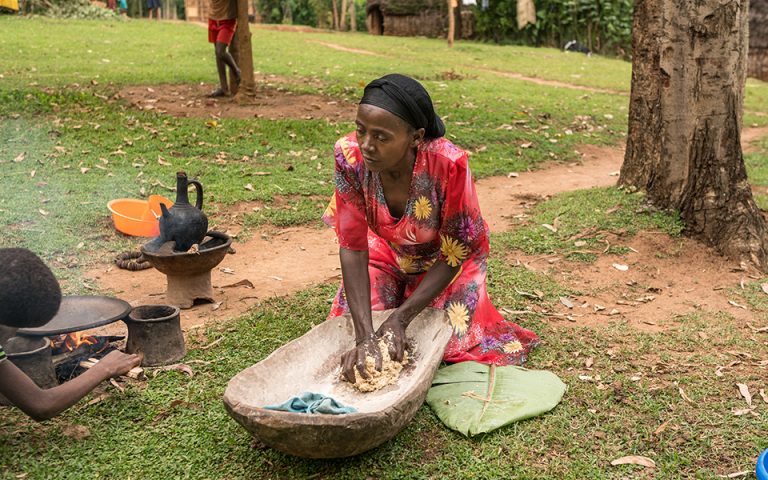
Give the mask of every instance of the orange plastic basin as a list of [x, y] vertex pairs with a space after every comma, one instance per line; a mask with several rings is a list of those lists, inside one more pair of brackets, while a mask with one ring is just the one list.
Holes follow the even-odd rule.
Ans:
[[161, 196], [157, 196], [153, 195], [152, 201], [133, 199], [116, 199], [109, 202], [107, 206], [112, 214], [112, 218], [115, 228], [122, 233], [133, 236], [150, 237], [154, 237], [159, 235], [159, 223], [157, 218], [161, 213], [159, 206], [160, 203], [165, 203], [168, 208], [172, 206], [173, 202]]

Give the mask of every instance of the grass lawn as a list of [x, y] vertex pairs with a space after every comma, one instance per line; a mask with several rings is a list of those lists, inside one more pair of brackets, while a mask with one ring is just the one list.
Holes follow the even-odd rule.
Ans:
[[[766, 344], [730, 314], [703, 312], [657, 320], [667, 330], [657, 333], [642, 332], [620, 322], [589, 328], [566, 327], [534, 315], [514, 320], [539, 333], [544, 341], [527, 366], [555, 371], [570, 387], [562, 404], [549, 414], [470, 440], [446, 429], [426, 405], [396, 439], [365, 455], [339, 461], [309, 461], [288, 457], [260, 446], [226, 414], [220, 398], [230, 377], [323, 320], [336, 285], [324, 284], [285, 298], [266, 301], [239, 319], [192, 333], [187, 341], [194, 378], [175, 371], [159, 373], [148, 382], [128, 384], [124, 394], [108, 386], [59, 417], [43, 424], [33, 423], [11, 408], [0, 408], [0, 478], [236, 479], [241, 478], [624, 478], [631, 476], [666, 478], [710, 478], [752, 468], [758, 452], [766, 447], [767, 410], [758, 408], [759, 417], [732, 415], [732, 409], [744, 407], [734, 383], [764, 382], [766, 369], [746, 360], [722, 377], [714, 374], [726, 350], [765, 359]], [[141, 243], [113, 232], [105, 207], [110, 198], [165, 194], [178, 168], [200, 178], [206, 187], [206, 210], [213, 226], [230, 205], [253, 200], [274, 207], [249, 216], [248, 229], [309, 223], [315, 225], [331, 189], [331, 149], [337, 136], [351, 129], [351, 122], [333, 123], [322, 120], [223, 119], [214, 126], [202, 118], [177, 118], [131, 108], [112, 96], [124, 85], [214, 82], [213, 53], [202, 28], [182, 23], [64, 21], [0, 17], [0, 151], [0, 221], [4, 234], [3, 246], [27, 246], [43, 256], [69, 293], [93, 292], [81, 274], [105, 257]], [[257, 28], [254, 33], [255, 70], [276, 75], [282, 88], [353, 101], [367, 80], [395, 70], [422, 78], [444, 118], [452, 140], [472, 152], [471, 165], [477, 178], [533, 168], [550, 159], [571, 160], [577, 144], [616, 145], [625, 136], [628, 96], [545, 86], [498, 75], [499, 71], [625, 93], [629, 91], [630, 65], [621, 61], [536, 49], [461, 42], [449, 52], [442, 41], [349, 34], [281, 32]], [[498, 308], [553, 307], [562, 295], [575, 293], [562, 280], [506, 262], [507, 255], [522, 248], [530, 255], [555, 253], [589, 263], [594, 257], [573, 251], [570, 235], [592, 228], [603, 232], [651, 230], [678, 236], [681, 228], [675, 217], [643, 209], [641, 196], [608, 189], [564, 194], [534, 208], [531, 224], [551, 223], [556, 216], [564, 219], [557, 235], [542, 235], [542, 229], [524, 227], [492, 237], [489, 289]], [[750, 80], [746, 89], [745, 124], [768, 125], [768, 84]], [[768, 186], [768, 141], [763, 140], [746, 161], [758, 195]], [[756, 281], [735, 296], [766, 322], [768, 310]], [[632, 454], [650, 456], [658, 465], [652, 473], [635, 466], [611, 467], [611, 459]], [[326, 46], [330, 44], [371, 51], [378, 56], [348, 53]], [[72, 438], [72, 425], [85, 426], [91, 434], [83, 439]], [[519, 295], [519, 291], [543, 291], [539, 300]], [[590, 250], [601, 239], [597, 235], [581, 249]], [[600, 380], [588, 382], [578, 378], [585, 373]], [[603, 212], [620, 204], [610, 217]], [[222, 338], [213, 348], [200, 348]]]

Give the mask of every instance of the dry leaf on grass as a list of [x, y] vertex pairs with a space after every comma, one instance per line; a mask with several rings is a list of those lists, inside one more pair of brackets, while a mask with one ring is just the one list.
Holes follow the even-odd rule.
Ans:
[[742, 416], [748, 414], [750, 414], [754, 416], [759, 416], [759, 414], [755, 413], [752, 408], [748, 408], [744, 409], [733, 409], [732, 412], [735, 416]]
[[250, 183], [249, 183], [244, 186], [244, 189], [251, 191], [254, 191], [254, 188], [252, 184]]
[[752, 407], [752, 396], [749, 390], [749, 388], [746, 384], [738, 383], [736, 384], [741, 395], [745, 400], [749, 407]]
[[586, 368], [590, 368], [593, 366], [594, 362], [594, 361], [593, 357], [588, 357], [585, 361], [585, 366]]
[[542, 224], [541, 226], [549, 230], [554, 233], [558, 232], [557, 231], [557, 229], [555, 226], [548, 224]]
[[629, 270], [629, 266], [623, 264], [613, 263], [612, 266], [616, 269], [620, 271], [627, 271]]
[[655, 462], [651, 459], [647, 457], [641, 456], [637, 456], [634, 455], [617, 458], [609, 463], [614, 466], [626, 464], [630, 464], [644, 466], [650, 468], [655, 468], [656, 466]]
[[679, 393], [682, 399], [690, 403], [693, 403], [692, 399], [686, 395], [686, 394], [684, 391], [681, 387], [678, 387]]
[[764, 403], [767, 403], [768, 405], [768, 396], [765, 391], [764, 389], [760, 389], [759, 392], [760, 397], [763, 399]]
[[666, 428], [669, 423], [669, 420], [668, 420], [664, 422], [653, 432], [653, 435], [658, 435], [662, 433]]
[[67, 425], [62, 428], [62, 434], [67, 437], [77, 440], [82, 440], [90, 436], [91, 434], [90, 430], [86, 426], [80, 425]]
[[159, 367], [152, 370], [153, 377], [157, 376], [157, 373], [167, 371], [178, 371], [191, 377], [195, 376], [193, 370], [188, 365], [181, 363], [177, 363], [179, 364], [175, 364]]
[[753, 471], [751, 470], [746, 470], [748, 471], [743, 471], [731, 473], [726, 475], [719, 475], [720, 478], [726, 478], [730, 479], [731, 478], [737, 478], [749, 475], [753, 473]]
[[14, 158], [13, 162], [16, 163], [22, 162], [25, 158], [26, 154], [26, 152], [23, 152]]
[[560, 297], [559, 299], [560, 303], [567, 307], [567, 308], [571, 309], [573, 308], [573, 304], [568, 298], [564, 297]]
[[768, 294], [768, 283], [763, 283], [762, 285], [761, 283], [761, 288], [764, 293]]

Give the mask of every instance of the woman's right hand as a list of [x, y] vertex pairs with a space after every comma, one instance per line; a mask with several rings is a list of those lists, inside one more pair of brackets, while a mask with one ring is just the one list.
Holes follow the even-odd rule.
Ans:
[[116, 350], [111, 352], [101, 359], [97, 364], [105, 373], [110, 378], [118, 376], [127, 372], [141, 363], [142, 357], [135, 354], [126, 354]]
[[354, 384], [356, 380], [354, 371], [356, 367], [362, 378], [367, 379], [370, 377], [366, 372], [365, 364], [367, 355], [375, 360], [375, 367], [377, 371], [382, 371], [382, 356], [378, 344], [378, 337], [371, 335], [362, 341], [357, 343], [356, 347], [343, 354], [341, 360], [342, 375], [348, 381]]

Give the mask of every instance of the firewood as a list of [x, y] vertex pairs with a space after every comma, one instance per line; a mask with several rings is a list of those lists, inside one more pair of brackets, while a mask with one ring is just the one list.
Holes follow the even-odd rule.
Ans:
[[[120, 376], [126, 377], [138, 380], [146, 380], [146, 376], [143, 368], [139, 367], [135, 367]], [[80, 368], [89, 369], [96, 365], [100, 360], [93, 358], [89, 358], [88, 360], [84, 360], [79, 363]]]

